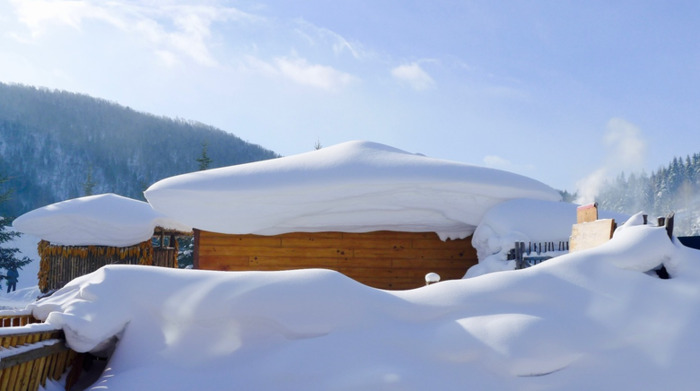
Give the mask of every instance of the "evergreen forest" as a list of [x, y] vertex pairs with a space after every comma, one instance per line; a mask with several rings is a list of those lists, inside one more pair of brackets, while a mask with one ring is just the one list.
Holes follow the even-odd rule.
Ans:
[[700, 152], [684, 158], [675, 157], [668, 166], [662, 167], [648, 175], [644, 173], [626, 175], [622, 172], [616, 179], [606, 182], [596, 200], [602, 209], [630, 214], [642, 211], [648, 214], [652, 220], [660, 216], [665, 216], [672, 212], [675, 213], [675, 224], [674, 235], [679, 236], [695, 236], [700, 235], [700, 173]]
[[[0, 216], [13, 217], [48, 204], [86, 195], [111, 192], [136, 199], [143, 199], [143, 190], [160, 179], [183, 173], [279, 157], [276, 153], [245, 141], [228, 132], [197, 122], [151, 115], [108, 101], [81, 94], [20, 85], [0, 83], [0, 180], [6, 180], [2, 187], [13, 191], [4, 202], [0, 203]], [[675, 233], [679, 236], [700, 234], [700, 153], [683, 158], [675, 157], [670, 164], [649, 174], [643, 173], [621, 174], [616, 178], [605, 183], [596, 199], [601, 209], [631, 214], [643, 211], [652, 219], [674, 212], [676, 216]], [[563, 192], [566, 201], [576, 196]]]
[[81, 94], [26, 86], [0, 83], [0, 174], [7, 180], [3, 187], [13, 191], [8, 200], [0, 205], [0, 216], [13, 217], [48, 204], [86, 195], [111, 192], [143, 201], [143, 190], [160, 179], [205, 168], [213, 168], [279, 157], [276, 153], [244, 141], [230, 133], [196, 122], [156, 116], [131, 109], [115, 103]]

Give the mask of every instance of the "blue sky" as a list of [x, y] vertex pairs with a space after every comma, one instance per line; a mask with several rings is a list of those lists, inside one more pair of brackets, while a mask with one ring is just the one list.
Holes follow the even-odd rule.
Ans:
[[439, 158], [504, 169], [536, 178], [558, 189], [589, 191], [595, 188], [594, 180], [626, 171], [652, 171], [676, 157], [700, 152], [698, 129], [700, 111], [700, 1], [466, 1], [324, 0], [300, 2], [280, 1], [62, 1], [0, 0], [0, 80], [84, 93], [150, 113], [193, 120], [212, 125], [286, 156], [311, 150], [317, 141], [326, 146], [349, 140], [366, 139]]

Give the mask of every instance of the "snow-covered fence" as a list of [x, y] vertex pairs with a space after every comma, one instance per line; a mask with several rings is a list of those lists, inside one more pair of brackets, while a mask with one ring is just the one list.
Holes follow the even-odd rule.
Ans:
[[525, 242], [515, 242], [514, 248], [508, 253], [507, 260], [516, 260], [516, 269], [521, 269], [529, 267], [551, 258], [561, 255], [569, 251], [569, 241], [560, 241], [558, 242], [528, 242], [526, 247]]
[[0, 390], [17, 391], [29, 390], [34, 391], [46, 386], [47, 379], [59, 380], [70, 367], [74, 368], [66, 382], [66, 389], [70, 388], [79, 374], [80, 364], [75, 360], [81, 356], [66, 346], [64, 333], [61, 329], [49, 324], [40, 323], [27, 312], [22, 311], [14, 313], [7, 311], [1, 311], [2, 327], [0, 327]]

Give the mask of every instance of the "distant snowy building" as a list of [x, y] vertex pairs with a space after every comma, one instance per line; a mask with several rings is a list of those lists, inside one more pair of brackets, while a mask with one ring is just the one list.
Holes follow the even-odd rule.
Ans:
[[[44, 292], [60, 288], [74, 278], [94, 271], [102, 266], [115, 263], [155, 265], [177, 267], [177, 243], [174, 237], [175, 233], [191, 232], [191, 228], [176, 222], [155, 211], [148, 203], [112, 194], [101, 194], [68, 200], [33, 210], [15, 219], [13, 226], [17, 231], [35, 236], [43, 240], [39, 243], [39, 253], [41, 260], [39, 275], [39, 287]], [[152, 241], [154, 235], [159, 236], [158, 246], [154, 247]]]
[[462, 278], [469, 267], [477, 263], [476, 251], [472, 248], [470, 237], [486, 212], [495, 205], [507, 200], [519, 198], [553, 201], [561, 199], [557, 191], [535, 180], [508, 172], [426, 157], [372, 142], [353, 141], [294, 156], [180, 175], [159, 181], [146, 190], [145, 195], [152, 207], [164, 215], [194, 228], [195, 243], [194, 260], [196, 268], [214, 270], [279, 270], [317, 267], [337, 270], [367, 285], [387, 289], [409, 289], [425, 284], [424, 276], [431, 271], [440, 274], [443, 280]]

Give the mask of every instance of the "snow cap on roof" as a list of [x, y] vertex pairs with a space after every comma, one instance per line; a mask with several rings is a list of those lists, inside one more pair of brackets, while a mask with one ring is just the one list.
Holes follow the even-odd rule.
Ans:
[[310, 152], [282, 158], [180, 175], [159, 181], [146, 190], [145, 196], [155, 209], [194, 228], [221, 233], [273, 235], [290, 232], [315, 232], [328, 231], [361, 232], [388, 230], [415, 232], [436, 232], [443, 238], [462, 238], [471, 234], [485, 212], [492, 206], [508, 199], [523, 198], [559, 200], [561, 195], [557, 191], [535, 180], [508, 172], [413, 154], [385, 145], [364, 141], [352, 141]]
[[156, 226], [186, 232], [191, 230], [191, 228], [167, 218], [162, 214], [154, 210], [148, 203], [109, 193], [72, 199], [33, 210], [15, 219], [12, 226], [20, 232], [32, 235], [58, 245], [97, 245], [121, 247], [135, 245], [151, 238]]

